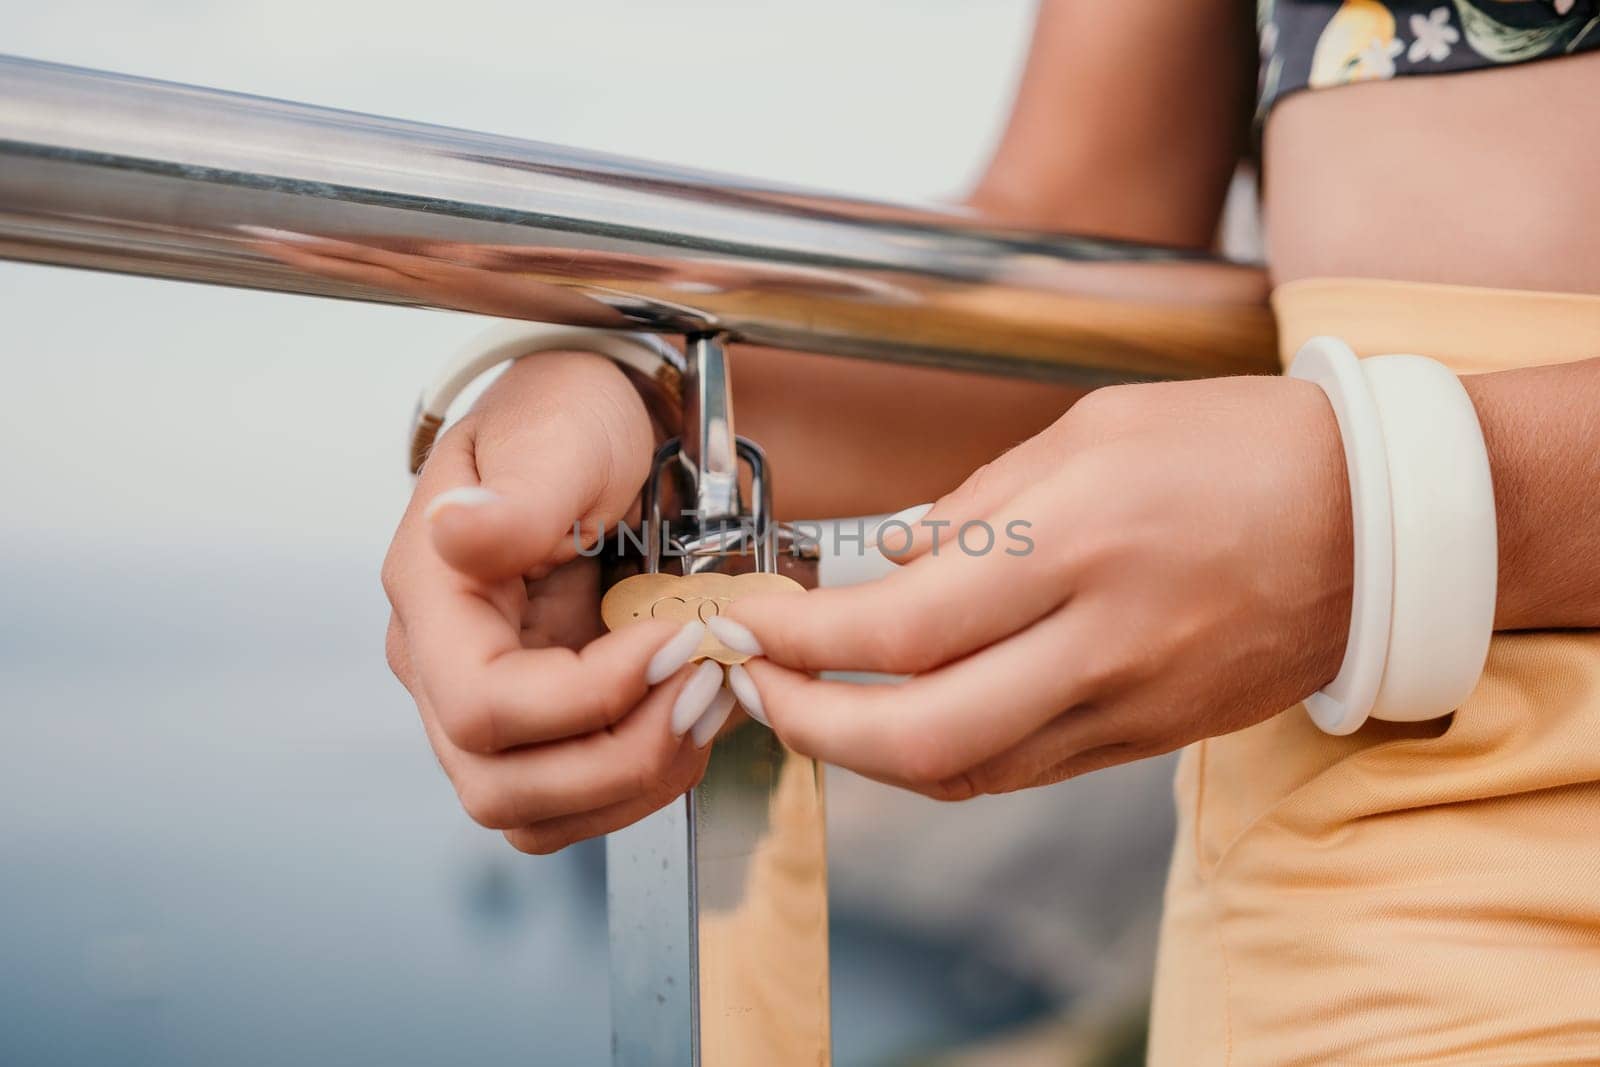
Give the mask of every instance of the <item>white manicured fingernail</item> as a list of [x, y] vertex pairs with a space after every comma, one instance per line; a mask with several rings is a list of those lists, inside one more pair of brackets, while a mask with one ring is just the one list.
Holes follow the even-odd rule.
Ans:
[[729, 667], [727, 674], [728, 687], [749, 716], [756, 721], [770, 728], [759, 693], [747, 670], [741, 664]]
[[671, 712], [670, 727], [673, 736], [681, 738], [705, 712], [721, 686], [723, 672], [720, 663], [706, 659], [692, 674], [679, 694]]
[[712, 741], [727, 721], [735, 703], [734, 695], [727, 688], [718, 688], [706, 710], [695, 723], [691, 731], [692, 743], [698, 748], [703, 748]]
[[646, 680], [649, 685], [656, 685], [670, 677], [692, 657], [702, 642], [706, 628], [700, 621], [691, 621], [685, 625], [655, 653], [647, 665]]
[[753, 656], [762, 654], [762, 648], [755, 636], [748, 628], [729, 618], [721, 616], [714, 616], [705, 621], [711, 632], [723, 645], [737, 653]]
[[934, 506], [932, 502], [909, 507], [886, 517], [878, 523], [873, 532], [873, 541], [877, 540], [879, 531], [885, 526], [891, 523], [899, 523], [912, 528], [926, 516]]
[[424, 513], [425, 520], [433, 520], [442, 509], [449, 507], [479, 507], [502, 500], [500, 496], [489, 489], [479, 486], [461, 486], [441, 493], [433, 498], [426, 507]]

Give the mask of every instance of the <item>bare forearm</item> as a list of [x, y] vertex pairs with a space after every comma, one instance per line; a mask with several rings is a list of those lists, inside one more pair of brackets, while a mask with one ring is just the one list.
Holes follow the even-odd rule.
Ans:
[[1600, 358], [1577, 363], [1469, 376], [1463, 381], [1478, 411], [1490, 457], [1499, 526], [1500, 566], [1496, 629], [1600, 628]]
[[1007, 128], [970, 202], [990, 217], [1020, 225], [1062, 229], [1203, 249], [1213, 243], [1224, 196], [1246, 143], [1255, 84], [1254, 5], [1230, 0], [1190, 0], [1177, 4], [1111, 4], [1082, 0], [1045, 0], [1041, 3], [1033, 45]]
[[1081, 394], [1081, 390], [994, 377], [739, 346], [732, 353], [738, 431], [761, 442], [772, 462], [778, 513], [785, 518], [814, 518], [881, 513], [936, 499], [962, 482], [971, 472], [1010, 446], [1044, 429]]

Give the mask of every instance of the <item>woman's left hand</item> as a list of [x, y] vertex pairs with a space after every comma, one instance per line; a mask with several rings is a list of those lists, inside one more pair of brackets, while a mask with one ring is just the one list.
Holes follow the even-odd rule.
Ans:
[[[789, 747], [873, 778], [947, 800], [1042, 785], [1252, 725], [1306, 698], [1337, 674], [1349, 625], [1352, 559], [1348, 487], [1339, 433], [1327, 400], [1315, 385], [1285, 378], [1254, 377], [1113, 387], [1092, 393], [1046, 430], [978, 471], [918, 522], [903, 567], [881, 580], [856, 586], [738, 601], [726, 616], [750, 631], [712, 624], [727, 643], [753, 642], [763, 655], [746, 665], [764, 715]], [[863, 685], [812, 678], [821, 670], [865, 670], [912, 676], [896, 685]], [[905, 541], [904, 530], [890, 525], [880, 535], [890, 550]]]

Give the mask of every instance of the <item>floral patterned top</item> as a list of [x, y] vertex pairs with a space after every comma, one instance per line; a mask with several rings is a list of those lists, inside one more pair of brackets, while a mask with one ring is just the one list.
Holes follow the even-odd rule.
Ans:
[[1258, 24], [1261, 55], [1260, 118], [1283, 95], [1305, 88], [1320, 88], [1402, 76], [1477, 69], [1600, 49], [1600, 0], [1287, 0], [1258, 0]]

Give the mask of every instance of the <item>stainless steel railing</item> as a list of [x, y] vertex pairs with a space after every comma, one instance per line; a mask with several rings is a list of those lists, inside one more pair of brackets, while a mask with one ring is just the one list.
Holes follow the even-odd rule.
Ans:
[[1275, 367], [1263, 275], [1252, 268], [1120, 242], [996, 229], [958, 212], [847, 199], [542, 144], [0, 56], [0, 257], [578, 325], [710, 334], [785, 348], [1055, 378], [1186, 377]]

